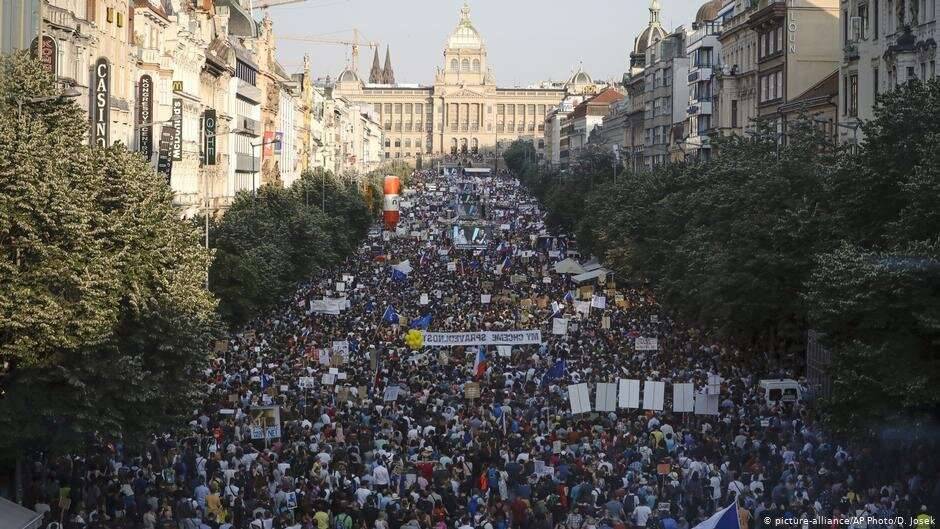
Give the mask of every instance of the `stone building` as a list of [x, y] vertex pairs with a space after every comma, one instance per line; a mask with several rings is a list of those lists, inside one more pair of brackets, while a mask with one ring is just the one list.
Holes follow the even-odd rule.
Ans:
[[872, 119], [875, 99], [879, 93], [890, 90], [913, 79], [928, 80], [937, 76], [937, 0], [841, 0], [840, 5], [840, 29], [842, 49], [840, 69], [839, 134], [843, 141], [861, 141], [863, 134], [859, 127], [861, 121]]
[[[384, 154], [386, 158], [401, 159], [411, 162], [425, 156], [490, 151], [517, 138], [528, 138], [536, 144], [543, 138], [544, 119], [548, 111], [562, 100], [568, 91], [563, 87], [503, 88], [496, 85], [495, 77], [487, 62], [487, 49], [480, 34], [471, 21], [469, 7], [465, 4], [461, 10], [458, 23], [445, 44], [443, 66], [437, 69], [433, 86], [397, 83], [387, 76], [392, 69], [388, 53], [385, 67], [381, 69], [381, 83], [361, 81], [358, 72], [348, 69], [341, 73], [335, 84], [336, 95], [355, 103], [365, 104], [372, 108], [385, 132]], [[376, 54], [369, 81], [377, 81], [380, 77]]]

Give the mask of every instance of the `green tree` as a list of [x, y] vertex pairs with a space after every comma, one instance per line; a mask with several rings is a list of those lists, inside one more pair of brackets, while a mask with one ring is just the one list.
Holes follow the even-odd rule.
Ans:
[[3, 251], [0, 260], [0, 309], [0, 356], [13, 367], [4, 380], [6, 397], [0, 401], [0, 451], [13, 456], [26, 449], [60, 452], [81, 448], [94, 436], [134, 439], [178, 424], [202, 389], [199, 382], [210, 340], [216, 335], [215, 301], [203, 286], [209, 255], [199, 246], [199, 233], [173, 207], [171, 190], [141, 158], [118, 145], [103, 150], [81, 144], [87, 124], [80, 109], [72, 103], [51, 102], [24, 108], [24, 116], [17, 117], [18, 98], [56, 94], [52, 79], [26, 54], [3, 60], [0, 86], [0, 235]]

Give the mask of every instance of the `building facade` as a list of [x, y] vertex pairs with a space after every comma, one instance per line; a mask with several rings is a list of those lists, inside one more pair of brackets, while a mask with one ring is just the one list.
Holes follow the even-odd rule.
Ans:
[[[385, 156], [390, 159], [410, 160], [431, 155], [470, 153], [495, 150], [496, 146], [520, 138], [532, 140], [536, 145], [543, 137], [546, 113], [553, 107], [558, 105], [568, 92], [565, 87], [543, 86], [528, 88], [503, 88], [496, 85], [495, 78], [487, 62], [487, 50], [482, 38], [470, 19], [470, 8], [463, 5], [457, 26], [447, 40], [444, 50], [444, 65], [437, 69], [433, 86], [409, 84], [363, 83], [357, 72], [347, 68], [338, 78], [335, 87], [338, 95], [352, 102], [365, 104], [372, 108], [385, 132]], [[392, 70], [388, 60], [383, 72]], [[379, 71], [376, 67], [372, 78], [377, 80]]]
[[722, 135], [742, 135], [757, 116], [757, 33], [751, 30], [750, 17], [757, 6], [748, 0], [731, 0], [725, 4], [720, 13], [722, 28], [719, 36], [720, 52], [720, 67], [716, 72], [716, 100], [713, 106], [715, 113], [712, 119], [717, 122], [717, 134]]
[[937, 0], [842, 0], [840, 4], [840, 32], [842, 47], [839, 81], [839, 135], [842, 141], [855, 142], [862, 140], [863, 134], [859, 127], [860, 122], [873, 118], [873, 107], [878, 94], [914, 79], [927, 80], [937, 76]]
[[688, 110], [688, 120], [683, 144], [686, 156], [709, 158], [711, 150], [711, 136], [717, 124], [714, 115], [715, 100], [717, 95], [715, 73], [720, 63], [721, 44], [719, 40], [722, 24], [719, 15], [724, 0], [713, 0], [701, 6], [697, 13], [688, 42], [686, 52], [689, 59], [688, 85], [689, 93]]

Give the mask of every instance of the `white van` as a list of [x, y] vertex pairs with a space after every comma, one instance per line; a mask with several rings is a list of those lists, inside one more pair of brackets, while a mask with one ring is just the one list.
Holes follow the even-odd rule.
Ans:
[[760, 386], [764, 394], [766, 402], [770, 405], [781, 403], [791, 403], [803, 400], [803, 393], [801, 385], [796, 380], [790, 379], [766, 379], [760, 381]]

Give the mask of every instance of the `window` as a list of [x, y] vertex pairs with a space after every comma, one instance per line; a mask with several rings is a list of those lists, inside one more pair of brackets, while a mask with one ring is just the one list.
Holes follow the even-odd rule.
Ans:
[[400, 103], [395, 103], [394, 106], [394, 114], [399, 115], [402, 113], [402, 104]]
[[470, 70], [470, 63], [469, 59], [463, 59], [461, 62], [461, 72], [469, 72]]
[[410, 138], [406, 138], [404, 142], [405, 149], [406, 148], [411, 148], [411, 140]]
[[480, 72], [481, 70], [481, 63], [479, 59], [474, 59], [473, 62], [473, 71], [476, 72]]
[[376, 114], [381, 114], [382, 108], [382, 104], [380, 103], [375, 103], [374, 106], [374, 110]]
[[392, 104], [388, 103], [387, 102], [384, 106], [384, 112], [387, 114], [391, 114], [392, 112]]
[[930, 78], [934, 78], [936, 75], [936, 64], [935, 60], [931, 60], [930, 63], [930, 73], [929, 71]]
[[411, 104], [405, 104], [404, 109], [404, 114], [409, 116], [413, 114], [413, 105]]
[[401, 146], [401, 141], [400, 139], [396, 139], [394, 143], [394, 145], [396, 148], [400, 148]]
[[927, 63], [923, 61], [920, 65], [921, 71], [920, 79], [922, 80], [926, 80], [927, 78]]
[[453, 72], [457, 72], [459, 67], [458, 66], [458, 60], [456, 59], [452, 59], [450, 65], [450, 70]]
[[849, 18], [849, 14], [848, 10], [843, 10], [842, 14], [843, 24], [843, 41], [846, 45], [850, 40]]
[[850, 100], [849, 113], [850, 117], [857, 117], [858, 113], [858, 74], [852, 74], [849, 78], [849, 94]]
[[873, 39], [877, 40], [879, 37], [879, 27], [880, 23], [879, 18], [880, 14], [879, 5], [880, 0], [872, 0], [872, 7], [873, 11], [872, 15], [873, 27]]
[[869, 18], [868, 5], [860, 5], [858, 8], [858, 15], [861, 20], [861, 26], [862, 38], [867, 39], [869, 34], [869, 24], [870, 26]]
[[414, 107], [415, 111], [414, 109], [415, 114], [421, 115], [424, 114], [424, 108], [423, 104], [419, 103], [416, 103]]
[[738, 127], [738, 100], [731, 100], [731, 127], [734, 128]]
[[662, 80], [663, 86], [672, 86], [672, 68], [665, 68], [662, 72]]
[[872, 85], [874, 99], [879, 93], [879, 69], [874, 67], [873, 72], [873, 87]]

